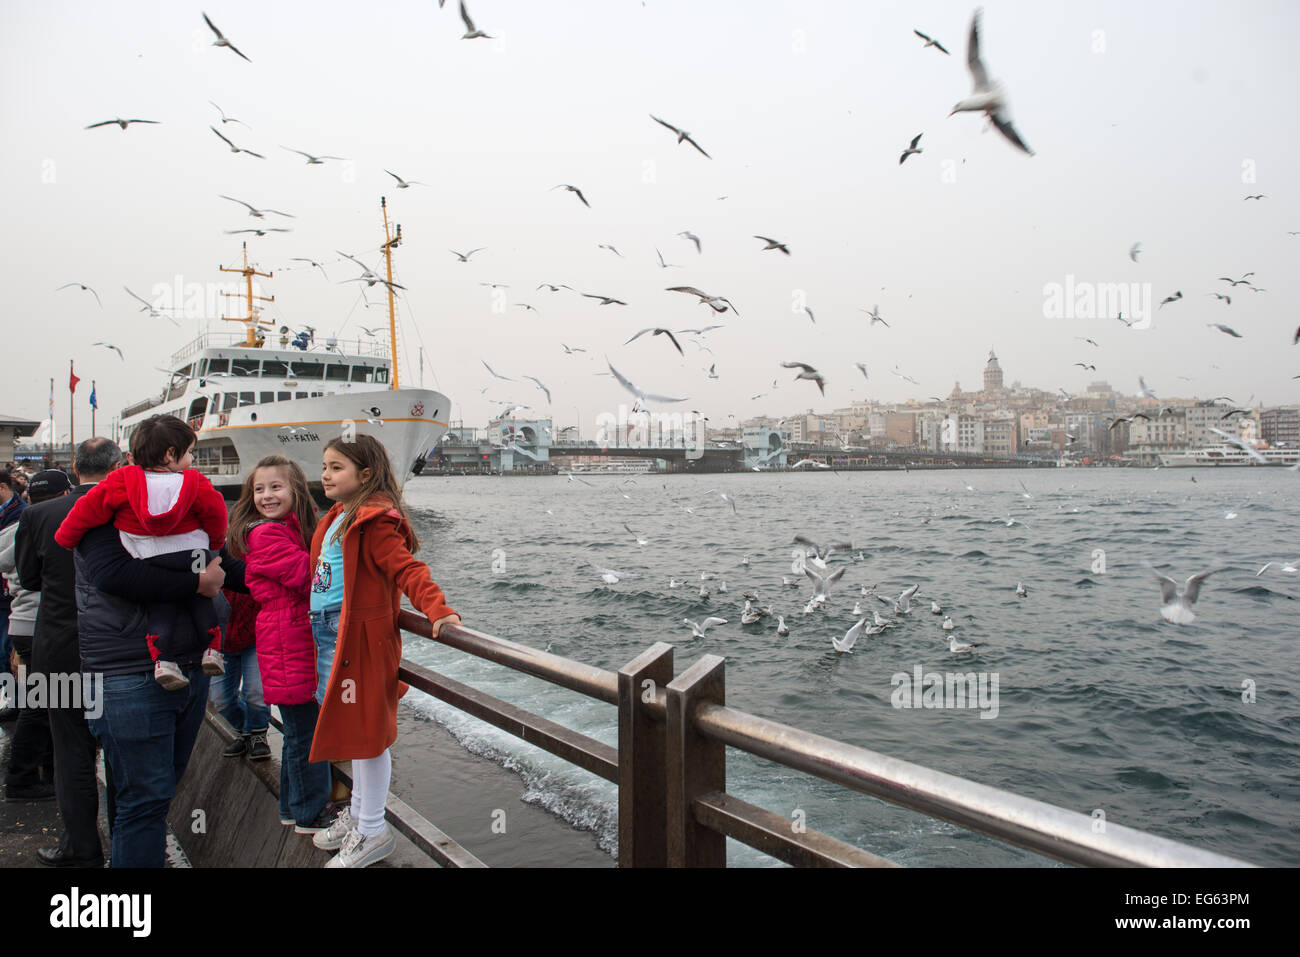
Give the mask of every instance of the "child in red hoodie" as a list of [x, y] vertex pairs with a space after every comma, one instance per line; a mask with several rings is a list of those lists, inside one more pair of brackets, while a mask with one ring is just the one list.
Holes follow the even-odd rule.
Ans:
[[[224, 499], [205, 476], [191, 468], [195, 433], [186, 423], [172, 415], [156, 415], [136, 426], [130, 441], [133, 465], [116, 469], [78, 500], [55, 534], [57, 543], [72, 550], [89, 530], [111, 522], [118, 529], [124, 548], [133, 556], [174, 571], [205, 567], [226, 536], [227, 511]], [[161, 603], [148, 606], [147, 642], [155, 662], [155, 680], [167, 690], [181, 689], [190, 683], [178, 664], [203, 649], [201, 665], [206, 674], [223, 674], [219, 628], [212, 600], [197, 594], [185, 604]], [[177, 628], [177, 617], [184, 610], [194, 629]]]

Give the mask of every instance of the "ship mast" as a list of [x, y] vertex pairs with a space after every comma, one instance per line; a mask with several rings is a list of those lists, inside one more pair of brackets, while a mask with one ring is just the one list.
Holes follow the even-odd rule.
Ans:
[[221, 316], [222, 321], [234, 321], [244, 323], [246, 328], [245, 346], [258, 347], [263, 343], [264, 337], [259, 329], [259, 325], [272, 326], [271, 322], [260, 319], [260, 309], [254, 306], [254, 299], [274, 303], [274, 297], [253, 296], [252, 277], [257, 276], [272, 278], [272, 273], [258, 271], [249, 265], [247, 253], [247, 242], [242, 245], [244, 264], [242, 269], [230, 269], [223, 266], [219, 267], [220, 271], [241, 273], [245, 277], [246, 291], [243, 297], [236, 293], [221, 292], [223, 296], [246, 299], [248, 313], [246, 317], [230, 316]]
[[390, 327], [391, 365], [390, 389], [395, 390], [399, 389], [395, 310], [395, 296], [393, 288], [392, 250], [400, 244], [402, 237], [400, 224], [396, 224], [396, 235], [390, 234], [385, 197], [381, 197], [381, 207], [383, 214], [386, 241], [382, 247], [385, 256], [387, 275], [387, 287]]

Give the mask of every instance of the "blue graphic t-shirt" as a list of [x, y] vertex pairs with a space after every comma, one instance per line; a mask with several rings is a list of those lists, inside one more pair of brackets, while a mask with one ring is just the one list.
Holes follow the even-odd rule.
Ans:
[[342, 541], [332, 542], [332, 540], [344, 516], [341, 512], [329, 527], [325, 535], [311, 583], [310, 608], [312, 612], [340, 609], [343, 603], [344, 593]]

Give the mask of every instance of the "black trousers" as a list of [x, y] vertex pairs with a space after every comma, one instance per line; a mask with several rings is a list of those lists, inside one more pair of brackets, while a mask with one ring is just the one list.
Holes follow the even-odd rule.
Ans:
[[[213, 599], [196, 594], [184, 601], [153, 604], [146, 606], [147, 619], [147, 639], [155, 660], [177, 661], [184, 657], [192, 656], [209, 647], [218, 647], [220, 633]], [[175, 552], [156, 556], [145, 560], [152, 566], [170, 570], [191, 570], [195, 561], [193, 552]], [[177, 629], [177, 621], [183, 615], [193, 627]], [[216, 552], [206, 551], [203, 563], [215, 556]]]
[[[103, 854], [97, 825], [99, 800], [96, 766], [98, 742], [90, 730], [83, 710], [71, 708], [49, 708], [48, 715], [54, 755], [54, 779], [56, 799], [64, 830], [60, 838], [60, 848], [68, 855], [79, 858], [96, 858]], [[110, 826], [113, 819], [113, 784], [110, 770], [107, 781]]]
[[28, 787], [50, 782], [52, 777], [54, 760], [49, 723], [43, 701], [39, 707], [32, 707], [32, 689], [45, 681], [31, 670], [32, 635], [13, 635], [14, 646], [27, 672], [25, 706], [20, 711], [15, 723], [9, 761], [4, 781], [7, 787]]

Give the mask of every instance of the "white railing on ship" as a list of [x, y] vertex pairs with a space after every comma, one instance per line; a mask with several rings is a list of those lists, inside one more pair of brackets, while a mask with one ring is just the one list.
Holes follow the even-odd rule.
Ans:
[[[326, 349], [324, 341], [319, 339], [301, 355], [319, 358], [330, 356], [348, 357], [388, 358], [388, 340], [376, 338], [368, 340], [355, 339], [351, 340], [337, 339], [335, 351]], [[171, 356], [172, 368], [177, 367], [198, 355], [203, 349], [241, 347], [246, 340], [242, 333], [203, 333]], [[281, 345], [278, 334], [268, 336], [262, 349], [301, 352], [289, 344]]]

